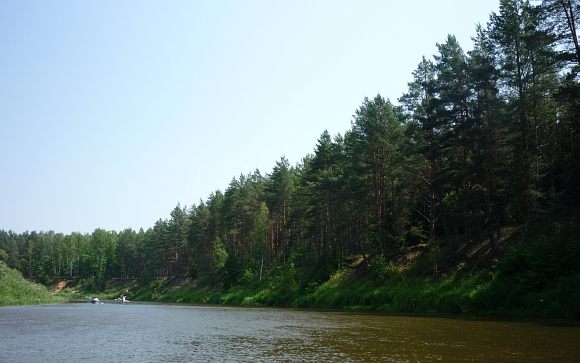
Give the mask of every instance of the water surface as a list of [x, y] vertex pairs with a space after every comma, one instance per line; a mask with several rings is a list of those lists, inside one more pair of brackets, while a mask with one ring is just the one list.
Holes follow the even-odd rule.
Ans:
[[0, 362], [104, 361], [113, 362], [127, 361], [140, 362], [194, 362], [213, 361], [268, 362], [272, 361], [293, 362], [513, 362], [580, 362], [580, 326], [573, 324], [551, 324], [528, 322], [485, 321], [424, 317], [412, 317], [273, 309], [147, 304], [112, 304], [94, 305], [87, 303], [37, 306], [0, 307]]

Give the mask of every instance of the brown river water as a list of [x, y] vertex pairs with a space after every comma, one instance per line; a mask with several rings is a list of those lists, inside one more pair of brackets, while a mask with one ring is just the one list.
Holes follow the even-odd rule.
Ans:
[[580, 322], [527, 322], [492, 321], [437, 317], [394, 316], [335, 312], [303, 311], [298, 310], [127, 303], [123, 304], [106, 303], [101, 305], [83, 303], [36, 306], [0, 307], [0, 362], [269, 362], [580, 362]]

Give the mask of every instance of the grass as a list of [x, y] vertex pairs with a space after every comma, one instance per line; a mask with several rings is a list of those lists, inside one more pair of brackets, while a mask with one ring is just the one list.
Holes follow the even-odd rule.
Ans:
[[23, 278], [21, 273], [8, 267], [2, 262], [0, 262], [0, 306], [15, 305], [24, 305], [41, 304], [56, 303], [64, 301], [63, 297], [52, 294], [42, 285], [30, 282]]
[[[392, 272], [379, 282], [371, 275], [361, 275], [352, 270], [341, 270], [332, 275], [324, 284], [302, 288], [295, 282], [286, 278], [272, 278], [257, 284], [240, 285], [225, 289], [220, 285], [202, 278], [195, 285], [189, 284], [175, 285], [166, 280], [156, 280], [147, 285], [133, 288], [127, 296], [132, 300], [186, 303], [202, 303], [247, 306], [274, 306], [299, 308], [338, 309], [357, 311], [372, 311], [388, 313], [434, 313], [513, 317], [580, 318], [580, 274], [573, 274], [554, 281], [538, 290], [522, 287], [520, 280], [506, 277], [497, 272], [481, 271], [469, 274], [453, 274], [434, 277], [416, 276], [410, 273]], [[116, 295], [122, 288], [118, 286], [106, 293]]]
[[127, 297], [134, 300], [187, 303], [204, 303], [249, 306], [278, 306], [304, 308], [324, 308], [354, 310], [363, 310], [387, 312], [410, 312], [470, 313], [473, 301], [490, 281], [490, 277], [482, 274], [467, 278], [454, 276], [434, 280], [425, 278], [411, 278], [401, 274], [392, 276], [384, 282], [378, 283], [368, 276], [357, 276], [353, 271], [346, 270], [335, 273], [324, 285], [310, 286], [303, 291], [297, 283], [283, 278], [266, 280], [262, 284], [240, 285], [227, 289], [202, 280], [194, 287], [188, 284], [173, 286], [162, 280], [156, 280], [148, 285], [136, 289]]
[[479, 274], [471, 276], [446, 276], [437, 278], [415, 277], [401, 273], [394, 275], [379, 283], [370, 278], [360, 277], [346, 271], [341, 271], [313, 292], [305, 295], [296, 300], [293, 305], [298, 307], [313, 308], [334, 308], [350, 310], [364, 310], [394, 313], [473, 313], [473, 304], [479, 293], [490, 282], [490, 277], [483, 274]]
[[573, 274], [554, 281], [538, 290], [531, 289], [520, 285], [520, 280], [505, 277], [498, 273], [482, 271], [470, 274], [454, 274], [435, 277], [422, 277], [404, 273], [394, 273], [379, 282], [370, 275], [359, 275], [353, 270], [337, 271], [326, 283], [302, 289], [296, 284], [276, 278], [265, 281], [261, 284], [240, 285], [227, 289], [202, 278], [194, 286], [190, 284], [175, 285], [166, 280], [155, 280], [147, 285], [137, 286], [135, 282], [129, 283], [111, 284], [105, 292], [98, 293], [82, 290], [76, 291], [78, 297], [96, 295], [103, 299], [113, 299], [122, 293], [126, 294], [129, 300], [187, 303], [236, 305], [241, 306], [271, 306], [324, 309], [339, 309], [355, 311], [372, 311], [388, 313], [436, 313], [507, 317], [580, 318], [580, 274]]
[[[136, 280], [111, 280], [105, 285], [103, 289], [96, 289], [94, 283], [81, 280], [71, 286], [69, 286], [58, 292], [58, 296], [66, 300], [80, 299], [97, 296], [101, 300], [113, 300], [120, 297], [122, 294], [128, 296], [138, 285]], [[153, 300], [151, 299], [141, 299], [144, 300]]]
[[249, 280], [227, 288], [217, 278], [201, 277], [193, 283], [176, 279], [156, 280], [140, 286], [111, 285], [103, 296], [115, 297], [128, 290], [127, 297], [132, 300], [189, 303], [204, 303], [252, 306], [281, 306], [285, 307], [360, 310], [394, 313], [446, 313], [502, 317], [564, 318], [580, 320], [580, 225], [576, 222], [580, 217], [579, 213], [566, 216], [544, 216], [530, 225], [525, 233], [512, 233], [513, 241], [509, 241], [509, 248], [503, 252], [472, 264], [479, 268], [461, 269], [446, 268], [445, 272], [433, 273], [435, 266], [450, 266], [446, 260], [453, 251], [437, 248], [429, 249], [407, 269], [379, 257], [370, 262], [368, 270], [345, 269], [336, 272], [323, 283], [300, 283], [299, 273], [291, 265], [285, 269], [280, 268], [273, 273], [265, 276], [261, 282]]

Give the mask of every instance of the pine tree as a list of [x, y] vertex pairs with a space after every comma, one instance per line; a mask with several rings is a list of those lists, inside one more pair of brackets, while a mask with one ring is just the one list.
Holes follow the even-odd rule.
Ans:
[[402, 105], [403, 111], [406, 121], [408, 133], [417, 152], [423, 157], [417, 161], [418, 167], [418, 173], [421, 183], [418, 193], [421, 197], [420, 202], [416, 209], [417, 214], [421, 217], [427, 226], [429, 244], [437, 238], [437, 232], [441, 217], [442, 210], [441, 206], [442, 196], [442, 191], [439, 185], [442, 173], [442, 157], [441, 126], [436, 116], [437, 97], [436, 86], [435, 65], [424, 57], [413, 74], [413, 81], [408, 84], [409, 90], [399, 100]]
[[271, 249], [275, 260], [280, 261], [285, 264], [288, 250], [288, 237], [289, 233], [288, 229], [287, 220], [289, 213], [289, 206], [290, 196], [293, 190], [293, 177], [291, 168], [286, 158], [282, 157], [275, 165], [266, 183], [265, 191], [266, 195], [267, 205], [273, 219], [272, 242]]

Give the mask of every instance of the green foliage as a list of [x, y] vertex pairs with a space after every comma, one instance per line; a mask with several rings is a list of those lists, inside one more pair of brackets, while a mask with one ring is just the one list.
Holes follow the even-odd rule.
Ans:
[[45, 287], [39, 284], [35, 284], [25, 280], [19, 272], [8, 267], [4, 262], [0, 262], [0, 306], [9, 305], [39, 304], [54, 303], [62, 301], [60, 298], [56, 297], [47, 291]]
[[221, 271], [226, 269], [226, 265], [229, 259], [231, 264], [235, 264], [233, 258], [230, 260], [229, 255], [224, 245], [221, 240], [222, 239], [217, 238], [214, 242], [213, 248], [213, 254], [212, 259], [213, 265], [216, 271]]
[[8, 253], [2, 249], [0, 249], [0, 263], [7, 263], [8, 259]]
[[416, 276], [431, 276], [437, 273], [438, 269], [441, 264], [442, 256], [442, 250], [440, 245], [440, 241], [435, 241], [428, 245], [427, 245], [424, 251], [419, 258], [415, 261], [410, 270], [411, 273]]
[[384, 282], [395, 277], [400, 275], [398, 267], [393, 261], [389, 261], [385, 258], [383, 254], [375, 255], [369, 265], [369, 274], [375, 281], [380, 282]]
[[[364, 99], [354, 113], [351, 128], [342, 135], [321, 134], [312, 153], [294, 166], [284, 157], [275, 163], [270, 174], [262, 176], [259, 170], [234, 178], [223, 193], [218, 190], [189, 208], [178, 204], [165, 219], [158, 219], [149, 230], [115, 232], [96, 229], [92, 234], [0, 231], [0, 260], [19, 270], [28, 278], [47, 283], [54, 276], [78, 277], [86, 289], [103, 289], [110, 278], [137, 279], [143, 287], [135, 296], [150, 300], [331, 307], [413, 312], [433, 311], [558, 316], [578, 316], [578, 262], [580, 258], [577, 207], [580, 200], [580, 123], [578, 116], [580, 53], [574, 38], [576, 23], [567, 21], [573, 2], [549, 0], [536, 4], [523, 0], [500, 0], [499, 11], [491, 14], [488, 24], [477, 27], [473, 50], [466, 53], [452, 34], [438, 44], [433, 58], [422, 57], [398, 106], [379, 95]], [[193, 276], [202, 282], [200, 287], [171, 285]], [[519, 236], [506, 238], [504, 232], [515, 229]], [[490, 259], [497, 257], [495, 269], [490, 270]]]
[[[580, 317], [580, 267], [578, 263], [580, 256], [580, 231], [576, 223], [577, 214], [559, 216], [555, 215], [547, 216], [531, 225], [527, 233], [523, 237], [523, 241], [516, 248], [512, 248], [496, 265], [497, 276], [486, 293], [486, 299], [482, 304], [492, 311], [501, 307], [503, 314], [513, 315], [522, 312], [536, 316], [576, 318]], [[563, 225], [569, 228], [563, 229]]]
[[228, 256], [223, 266], [223, 271], [224, 277], [223, 282], [225, 288], [229, 288], [234, 286], [238, 284], [243, 275], [242, 265], [236, 256], [232, 254]]

